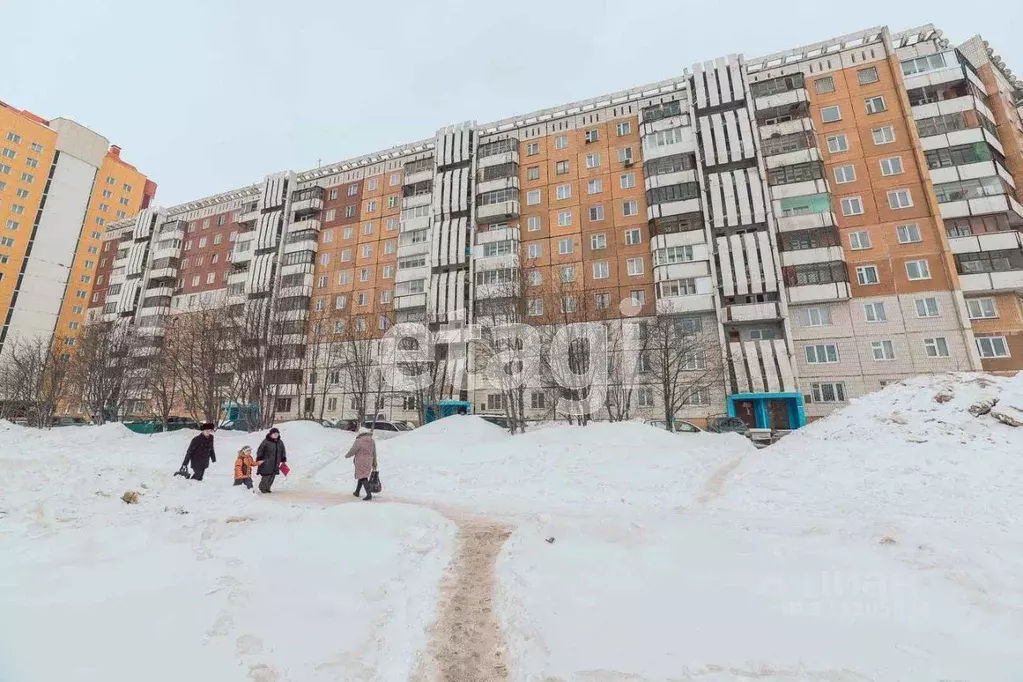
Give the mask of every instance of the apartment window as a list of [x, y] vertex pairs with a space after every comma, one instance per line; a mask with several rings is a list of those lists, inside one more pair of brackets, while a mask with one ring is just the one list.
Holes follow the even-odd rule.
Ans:
[[590, 236], [591, 246], [591, 250], [601, 250], [606, 248], [606, 233], [600, 233], [598, 234], [593, 234]]
[[862, 231], [850, 232], [850, 246], [852, 250], [862, 250], [871, 248], [871, 240], [868, 232]]
[[223, 233], [219, 233], [214, 236], [213, 244], [216, 245], [220, 245], [223, 241]]
[[865, 107], [868, 114], [872, 114], [884, 112], [887, 108], [885, 100], [883, 96], [874, 96], [865, 99]]
[[527, 168], [527, 180], [536, 180], [540, 179], [540, 166], [531, 166]]
[[868, 322], [886, 322], [887, 320], [884, 304], [883, 302], [873, 302], [864, 304], [864, 310], [865, 320]]
[[392, 254], [396, 252], [397, 241], [392, 239], [393, 240], [388, 240], [384, 242], [384, 254]]
[[102, 217], [98, 217], [94, 220], [96, 224], [101, 226], [105, 225], [105, 219], [101, 218]]
[[369, 302], [369, 298], [368, 294], [364, 292], [360, 292], [357, 296], [357, 306], [366, 306]]
[[838, 135], [828, 136], [826, 139], [828, 148], [830, 153], [836, 153], [845, 152], [849, 149], [847, 136], [843, 133]]
[[805, 354], [807, 363], [812, 364], [826, 364], [838, 362], [838, 352], [837, 345], [833, 344], [817, 344], [815, 345], [809, 345], [805, 347]]
[[627, 135], [631, 133], [631, 122], [627, 121], [617, 123], [616, 128], [616, 132], [619, 137]]
[[643, 290], [631, 290], [629, 295], [630, 299], [630, 303], [634, 306], [641, 306], [645, 305], [646, 301], [646, 292]]
[[336, 200], [338, 197], [338, 190], [339, 189], [335, 188], [330, 190], [329, 195], [329, 200]]
[[564, 238], [559, 240], [559, 254], [564, 255], [571, 254], [574, 250], [574, 243], [572, 238]]
[[841, 199], [841, 209], [844, 216], [849, 216], [860, 215], [864, 213], [862, 201], [858, 195], [853, 197], [846, 197]]
[[0, 164], [0, 173], [6, 174], [10, 174], [11, 170], [12, 170], [11, 166], [3, 164]]
[[527, 192], [526, 201], [527, 205], [536, 205], [540, 203], [541, 199], [541, 190], [531, 190]]
[[860, 85], [868, 85], [879, 81], [879, 77], [877, 67], [868, 67], [857, 71], [857, 78]]
[[191, 281], [191, 286], [194, 287], [198, 286], [200, 282], [200, 276], [198, 275], [194, 275]]
[[590, 179], [587, 184], [587, 194], [594, 194], [602, 192], [602, 183], [601, 179]]
[[655, 265], [663, 265], [690, 262], [694, 259], [694, 255], [693, 246], [689, 245], [675, 246], [658, 249], [654, 252], [654, 259]]
[[0, 246], [6, 247], [10, 247], [14, 245], [15, 241], [11, 238], [7, 237], [2, 237], [4, 238], [0, 238]]
[[558, 214], [558, 226], [563, 227], [572, 226], [572, 215], [571, 211], [560, 211]]
[[869, 265], [865, 266], [858, 266], [856, 269], [857, 282], [861, 285], [873, 285], [879, 283], [879, 279], [877, 267], [873, 265]]
[[347, 301], [347, 296], [343, 294], [339, 295], [336, 295], [335, 300], [335, 309], [344, 309], [346, 305]]
[[633, 228], [624, 231], [625, 241], [626, 245], [636, 245], [642, 243], [642, 237], [641, 230], [637, 228]]
[[213, 284], [215, 281], [216, 277], [216, 273], [215, 272], [211, 272], [207, 274], [206, 283], [209, 284]]
[[814, 403], [826, 403], [845, 402], [845, 387], [843, 382], [826, 382], [816, 383], [811, 383], [811, 401]]
[[998, 312], [996, 307], [994, 298], [986, 298], [966, 299], [967, 306], [970, 319], [990, 319], [998, 317]]
[[4, 147], [0, 153], [3, 156], [12, 160], [16, 158], [17, 154], [14, 150], [7, 147]]
[[393, 277], [394, 273], [394, 265], [386, 265], [382, 267], [381, 277], [384, 279], [389, 279]]
[[22, 140], [21, 136], [13, 132], [9, 132], [7, 135], [7, 140], [12, 142], [16, 144], [20, 144]]
[[347, 194], [349, 197], [358, 195], [358, 188], [357, 184], [351, 184], [347, 186]]
[[596, 168], [600, 166], [600, 157], [599, 153], [590, 153], [592, 154], [587, 154], [585, 158], [586, 168], [591, 169]]
[[[351, 248], [344, 248], [341, 253], [341, 261], [346, 262], [351, 261], [352, 257]], [[325, 255], [329, 257], [329, 254], [323, 254]]]
[[854, 182], [856, 179], [855, 166], [850, 164], [839, 166], [834, 168], [835, 179], [837, 184], [844, 184]]
[[322, 241], [324, 244], [333, 243], [333, 230], [327, 230], [322, 232]]
[[815, 79], [814, 84], [815, 92], [819, 94], [826, 94], [835, 92], [835, 86], [833, 77], [829, 76], [826, 76]]
[[80, 276], [80, 282], [83, 283], [89, 284], [92, 280], [91, 276], [86, 274], [84, 274]]
[[883, 126], [872, 130], [872, 137], [875, 145], [882, 145], [892, 143], [895, 141], [895, 137], [894, 128], [891, 126]]
[[571, 184], [564, 184], [556, 186], [556, 196], [557, 200], [563, 200], [567, 199], [571, 197]]
[[372, 178], [368, 180], [367, 185], [368, 190], [372, 191], [377, 189], [379, 184], [378, 178]]
[[43, 151], [43, 146], [37, 143], [32, 143], [31, 145], [31, 149], [35, 152], [39, 153]]
[[910, 280], [921, 280], [930, 279], [929, 265], [927, 260], [915, 260], [913, 261], [907, 261], [905, 265], [907, 276]]
[[375, 199], [371, 199], [367, 201], [367, 213], [372, 213], [376, 211], [377, 203]]
[[126, 212], [122, 210], [118, 210], [115, 214], [117, 219], [122, 219], [126, 217]]
[[211, 259], [211, 264], [217, 264], [219, 261], [219, 254], [214, 253]]
[[620, 189], [629, 189], [634, 188], [636, 184], [635, 175], [634, 173], [625, 173], [620, 176]]
[[634, 161], [633, 156], [632, 147], [623, 147], [618, 150], [618, 158], [619, 162], [626, 164], [630, 164]]
[[20, 226], [19, 222], [9, 218], [6, 222], [7, 229], [12, 230], [18, 230]]
[[527, 253], [529, 258], [539, 258], [541, 254], [541, 245], [538, 243], [530, 243], [527, 248]]
[[1010, 356], [1005, 336], [985, 336], [976, 338], [976, 343], [980, 356], [985, 359], [996, 358], [1005, 358]]
[[350, 281], [350, 270], [346, 270], [339, 272], [338, 277], [338, 285], [347, 285]]
[[586, 131], [585, 132], [585, 142], [590, 143], [595, 142], [599, 140], [599, 129], [591, 129]]
[[915, 302], [917, 317], [923, 318], [930, 317], [939, 317], [939, 308], [936, 298], [930, 297], [924, 298], [916, 299]]
[[527, 314], [530, 316], [538, 316], [543, 314], [543, 299], [529, 299], [527, 306]]
[[368, 258], [372, 257], [372, 245], [367, 244], [362, 246], [362, 258]]
[[541, 226], [541, 220], [539, 216], [529, 216], [527, 219], [527, 230], [531, 232], [539, 231]]
[[387, 202], [388, 208], [394, 209], [398, 207], [400, 202], [398, 195], [389, 195], [387, 198]]
[[641, 386], [636, 389], [637, 399], [637, 403], [639, 407], [646, 407], [650, 408], [655, 406], [654, 395], [654, 389], [650, 386]]
[[369, 281], [370, 277], [370, 268], [361, 268], [359, 272], [359, 281], [364, 282]]
[[329, 281], [329, 279], [327, 275], [319, 275], [317, 282], [317, 288], [327, 288]]
[[109, 210], [109, 205], [104, 203], [100, 203], [99, 206], [99, 210], [106, 212], [110, 211]]
[[343, 239], [348, 240], [346, 239], [351, 239], [353, 235], [353, 228], [351, 227], [345, 227], [343, 233]]
[[401, 184], [401, 177], [400, 173], [392, 173], [389, 177], [389, 186], [395, 186]]
[[889, 207], [894, 210], [908, 208], [913, 206], [911, 195], [909, 189], [899, 189], [887, 192]]
[[922, 241], [921, 233], [917, 224], [908, 224], [897, 226], [897, 237], [900, 244], [917, 243]]
[[539, 142], [531, 142], [527, 144], [527, 156], [538, 155], [540, 151], [540, 147]]
[[387, 223], [386, 227], [387, 231], [395, 231], [398, 227], [398, 219], [393, 217], [387, 219]]
[[611, 298], [609, 293], [596, 293], [595, 296], [595, 305], [596, 309], [601, 310], [605, 310], [610, 308]]
[[633, 200], [627, 200], [622, 203], [623, 212], [623, 216], [628, 217], [638, 215], [638, 205], [637, 201]]
[[670, 297], [694, 295], [698, 293], [695, 278], [686, 278], [677, 280], [663, 281], [659, 283], [660, 293], [662, 297]]
[[627, 272], [629, 276], [635, 276], [642, 275], [644, 271], [644, 265], [642, 257], [635, 257], [627, 259]]
[[560, 135], [555, 137], [555, 149], [562, 149], [567, 148], [568, 144], [568, 139], [567, 135]]
[[904, 170], [901, 157], [896, 155], [895, 157], [881, 158], [880, 163], [881, 171], [883, 176], [890, 176], [902, 174]]
[[352, 218], [356, 216], [356, 206], [350, 205], [345, 207], [345, 218]]
[[841, 120], [841, 113], [839, 105], [831, 105], [833, 106], [822, 107], [820, 110], [821, 119], [823, 123], [829, 123]]
[[[129, 199], [126, 197], [119, 198], [119, 203], [125, 206], [129, 205]], [[218, 220], [218, 225], [224, 224], [225, 217], [221, 216]], [[204, 221], [204, 228], [202, 229], [207, 229], [209, 225], [209, 221]]]
[[561, 268], [561, 283], [570, 283], [575, 281], [575, 270], [574, 266], [565, 266]]
[[589, 208], [589, 213], [590, 221], [602, 221], [604, 218], [604, 209], [603, 205], [598, 205]]
[[566, 174], [570, 171], [569, 162], [570, 161], [564, 160], [556, 162], [556, 175], [561, 175]]
[[928, 357], [949, 357], [949, 350], [946, 338], [942, 337], [936, 337], [934, 338], [925, 338], [924, 341], [925, 352]]
[[202, 229], [205, 230], [209, 229], [210, 225], [210, 221], [209, 218], [203, 220], [202, 225]]
[[540, 286], [542, 283], [542, 272], [538, 270], [531, 270], [528, 274], [528, 284], [531, 286]]
[[83, 306], [79, 305], [75, 305], [72, 309], [73, 314], [82, 314], [83, 312]]

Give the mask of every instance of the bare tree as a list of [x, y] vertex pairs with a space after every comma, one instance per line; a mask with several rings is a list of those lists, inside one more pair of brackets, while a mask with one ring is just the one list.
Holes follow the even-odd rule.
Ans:
[[63, 339], [52, 339], [41, 336], [27, 339], [17, 338], [7, 341], [3, 351], [3, 361], [0, 368], [0, 389], [4, 402], [12, 406], [12, 411], [23, 412], [30, 425], [42, 428], [51, 426], [53, 417], [60, 404], [71, 396], [69, 375], [70, 359], [63, 353]]
[[724, 369], [717, 335], [704, 330], [701, 318], [672, 315], [662, 315], [647, 321], [643, 324], [641, 362], [648, 372], [654, 387], [661, 393], [666, 427], [669, 431], [682, 406], [692, 403], [699, 393], [722, 381]]
[[180, 406], [182, 401], [181, 381], [176, 368], [176, 361], [173, 355], [177, 350], [176, 344], [164, 342], [160, 352], [153, 356], [146, 359], [143, 375], [146, 380], [149, 403], [151, 411], [162, 422], [162, 431], [167, 432], [169, 419]]
[[370, 399], [378, 392], [381, 379], [377, 365], [377, 353], [378, 341], [369, 327], [366, 316], [350, 314], [346, 317], [337, 321], [341, 323], [338, 328], [338, 352], [359, 423], [365, 422]]
[[75, 351], [68, 369], [69, 388], [91, 415], [98, 425], [108, 420], [118, 421], [132, 401], [143, 398], [148, 382], [135, 367], [134, 354], [141, 347], [143, 340], [136, 327], [123, 321], [109, 322], [96, 321], [86, 325], [76, 341]]
[[183, 404], [193, 418], [211, 422], [218, 421], [223, 404], [230, 392], [230, 387], [225, 380], [226, 368], [230, 367], [232, 354], [236, 352], [238, 331], [231, 316], [226, 313], [224, 308], [201, 305], [173, 317], [168, 327], [167, 342], [172, 348], [168, 355], [176, 375]]

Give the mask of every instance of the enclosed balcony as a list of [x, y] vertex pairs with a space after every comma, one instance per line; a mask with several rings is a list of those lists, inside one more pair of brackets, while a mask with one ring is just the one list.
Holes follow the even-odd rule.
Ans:
[[316, 252], [318, 248], [319, 233], [315, 230], [308, 230], [300, 232], [289, 232], [286, 237], [284, 250], [285, 254], [299, 251], [309, 251]]
[[434, 175], [434, 160], [432, 156], [427, 158], [417, 160], [406, 163], [404, 167], [404, 183], [407, 185], [414, 185], [426, 181], [432, 182]]
[[318, 212], [323, 209], [323, 202], [324, 188], [316, 186], [308, 188], [295, 192], [292, 196], [291, 209], [296, 217]]
[[477, 169], [510, 163], [519, 164], [519, 141], [514, 138], [509, 138], [479, 145], [477, 152]]
[[1008, 216], [1011, 226], [1015, 227], [1023, 222], [1023, 206], [1015, 199], [1013, 189], [1001, 176], [988, 177], [938, 184], [934, 184], [934, 191], [940, 206], [943, 219], [999, 213], [1004, 213]]
[[703, 212], [694, 212], [687, 214], [682, 214], [665, 217], [660, 217], [649, 221], [649, 229], [652, 237], [697, 231], [703, 235], [705, 227]]
[[750, 91], [758, 111], [758, 121], [760, 110], [768, 111], [791, 106], [797, 104], [805, 104], [809, 102], [809, 96], [805, 86], [803, 74], [798, 73], [765, 81], [750, 83]]
[[478, 195], [476, 201], [476, 223], [491, 223], [504, 221], [518, 217], [520, 212], [519, 195], [519, 190], [514, 188], [509, 188], [493, 191]]
[[795, 266], [842, 261], [845, 259], [837, 227], [820, 227], [804, 230], [780, 233], [779, 238], [780, 259], [783, 266]]
[[835, 261], [828, 263], [816, 263], [783, 267], [783, 278], [787, 288], [788, 297], [791, 304], [846, 300], [851, 297], [851, 289], [848, 279], [848, 273], [845, 262]]
[[260, 213], [258, 201], [254, 201], [242, 206], [239, 212], [237, 223], [241, 225], [252, 225], [257, 221]]
[[776, 217], [776, 225], [779, 232], [803, 230], [819, 227], [832, 226], [837, 224], [834, 214], [831, 209], [830, 196], [826, 193], [820, 193], [800, 196], [777, 198], [773, 201], [773, 212]]

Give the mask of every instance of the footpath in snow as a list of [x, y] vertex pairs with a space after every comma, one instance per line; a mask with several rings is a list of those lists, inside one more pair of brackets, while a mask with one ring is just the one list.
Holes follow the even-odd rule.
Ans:
[[[1023, 674], [1023, 544], [1018, 490], [1023, 489], [1023, 429], [1010, 426], [1023, 406], [1023, 379], [947, 374], [888, 387], [760, 452], [739, 436], [669, 434], [638, 423], [551, 427], [515, 437], [475, 417], [452, 417], [378, 444], [384, 490], [371, 504], [354, 499], [351, 461], [339, 460], [352, 435], [301, 423], [282, 426], [294, 472], [265, 497], [229, 486], [234, 453], [243, 442], [255, 446], [262, 434], [217, 434], [219, 461], [201, 484], [172, 477], [190, 434], [135, 435], [118, 425], [41, 432], [2, 426], [9, 447], [0, 455], [0, 544], [0, 680], [289, 680], [596, 682], [708, 681], [1019, 680]], [[143, 493], [139, 505], [126, 505], [117, 497], [128, 488]]]

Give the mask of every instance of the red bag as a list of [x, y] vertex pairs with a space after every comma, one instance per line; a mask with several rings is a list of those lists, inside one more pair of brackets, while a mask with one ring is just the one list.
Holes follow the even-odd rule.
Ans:
[[286, 477], [287, 477], [290, 472], [290, 467], [286, 464], [288, 463], [282, 463], [280, 466], [280, 470], [282, 474]]

